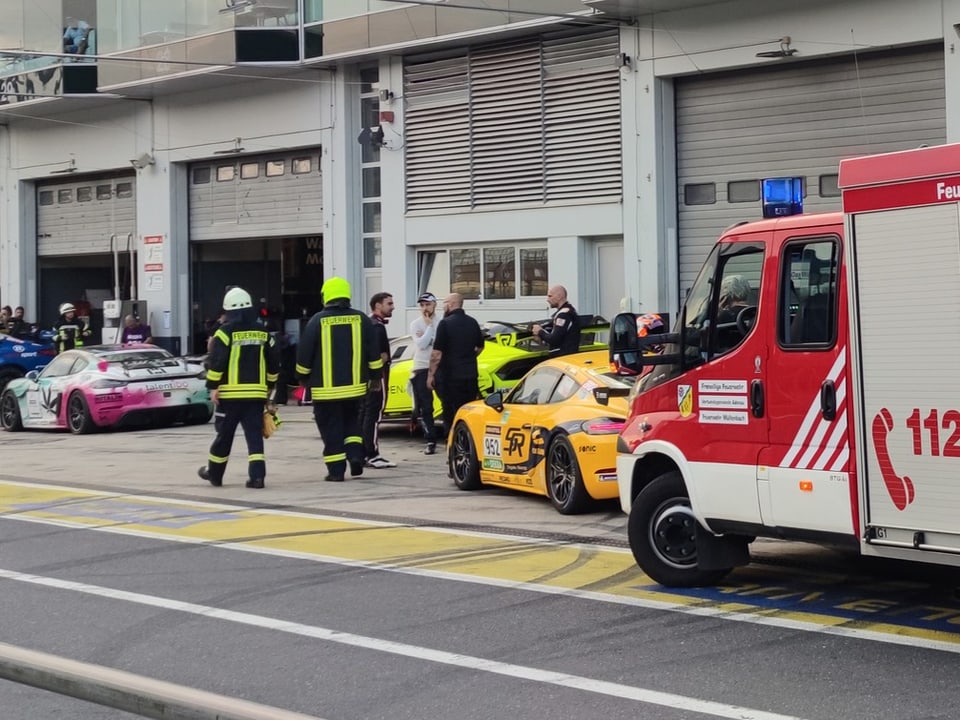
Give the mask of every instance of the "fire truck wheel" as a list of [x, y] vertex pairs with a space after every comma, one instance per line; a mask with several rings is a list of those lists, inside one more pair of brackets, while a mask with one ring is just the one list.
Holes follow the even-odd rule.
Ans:
[[656, 582], [669, 587], [694, 587], [716, 584], [730, 569], [700, 570], [697, 565], [697, 521], [693, 515], [685, 486], [679, 471], [671, 471], [658, 477], [645, 487], [634, 500], [628, 520], [628, 536], [630, 547], [640, 568]]
[[562, 514], [576, 514], [588, 509], [591, 499], [585, 488], [575, 450], [566, 435], [560, 434], [552, 442], [547, 453], [546, 486], [548, 497], [556, 509]]
[[475, 490], [480, 488], [479, 464], [473, 440], [469, 430], [465, 423], [461, 422], [455, 426], [449, 453], [449, 470], [455, 484], [460, 490]]

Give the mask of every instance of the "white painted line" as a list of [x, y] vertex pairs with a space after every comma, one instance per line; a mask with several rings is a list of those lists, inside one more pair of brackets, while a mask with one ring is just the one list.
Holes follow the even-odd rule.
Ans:
[[571, 689], [735, 720], [801, 720], [793, 716], [789, 716], [584, 677], [439, 650], [257, 615], [77, 582], [1, 569], [0, 578], [54, 589], [78, 592], [90, 595], [240, 624], [385, 653], [472, 670], [479, 671]]

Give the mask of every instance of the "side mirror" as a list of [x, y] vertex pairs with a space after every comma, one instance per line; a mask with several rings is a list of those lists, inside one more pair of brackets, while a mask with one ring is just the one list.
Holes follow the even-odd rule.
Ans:
[[486, 396], [484, 400], [484, 404], [494, 409], [498, 412], [502, 412], [503, 408], [503, 392], [497, 391]]
[[25, 378], [32, 381], [36, 381], [39, 376], [39, 372], [37, 370], [33, 370], [26, 373]]
[[615, 317], [611, 326], [611, 334], [609, 346], [610, 360], [618, 369], [622, 368], [634, 373], [640, 373], [643, 366], [643, 360], [639, 344], [639, 339], [637, 335], [637, 318], [633, 313], [620, 313]]

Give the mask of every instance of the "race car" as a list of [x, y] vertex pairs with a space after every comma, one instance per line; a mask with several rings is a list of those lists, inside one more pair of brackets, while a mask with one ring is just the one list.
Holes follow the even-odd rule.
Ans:
[[23, 339], [0, 333], [0, 392], [10, 380], [22, 377], [27, 373], [33, 370], [40, 370], [50, 362], [56, 355], [56, 349], [52, 339], [52, 332], [38, 335], [36, 340]]
[[163, 349], [150, 344], [90, 346], [65, 352], [57, 356], [42, 371], [30, 371], [26, 377], [11, 380], [0, 396], [0, 426], [9, 431], [28, 429], [67, 429], [74, 434], [84, 434], [98, 429], [128, 426], [167, 426], [175, 423], [200, 424], [208, 422], [213, 414], [213, 406], [205, 383], [203, 366], [172, 355]]
[[[548, 319], [529, 323], [487, 322], [482, 327], [486, 341], [485, 347], [478, 357], [478, 390], [481, 398], [497, 390], [509, 390], [530, 370], [549, 356], [549, 347], [532, 335], [533, 324], [548, 325]], [[412, 399], [408, 389], [412, 370], [413, 344], [411, 335], [391, 339], [391, 363], [384, 420], [408, 420], [412, 413]], [[605, 349], [609, 346], [600, 339], [609, 330], [609, 323], [600, 316], [581, 315], [581, 351]], [[439, 399], [434, 394], [434, 417], [440, 418], [443, 410]]]
[[561, 514], [571, 514], [588, 510], [594, 501], [618, 497], [618, 489], [615, 463], [617, 438], [628, 414], [627, 395], [636, 378], [610, 372], [607, 351], [593, 351], [544, 360], [533, 369], [508, 393], [494, 392], [483, 400], [465, 404], [456, 415], [447, 448], [449, 472], [457, 488], [472, 491], [485, 484], [504, 487], [546, 496]]

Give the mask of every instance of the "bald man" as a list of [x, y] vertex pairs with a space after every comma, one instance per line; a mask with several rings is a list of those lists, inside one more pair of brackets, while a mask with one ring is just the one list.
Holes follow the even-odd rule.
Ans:
[[550, 288], [547, 295], [548, 305], [555, 310], [550, 322], [547, 327], [536, 324], [532, 327], [533, 334], [550, 347], [550, 357], [575, 353], [579, 351], [580, 341], [580, 329], [577, 311], [568, 300], [566, 288], [558, 284]]
[[442, 405], [444, 429], [449, 434], [456, 413], [462, 405], [476, 399], [479, 393], [477, 357], [485, 345], [482, 331], [477, 321], [464, 313], [462, 294], [452, 293], [444, 299], [444, 316], [437, 326], [426, 382], [427, 387], [432, 390], [435, 386]]

